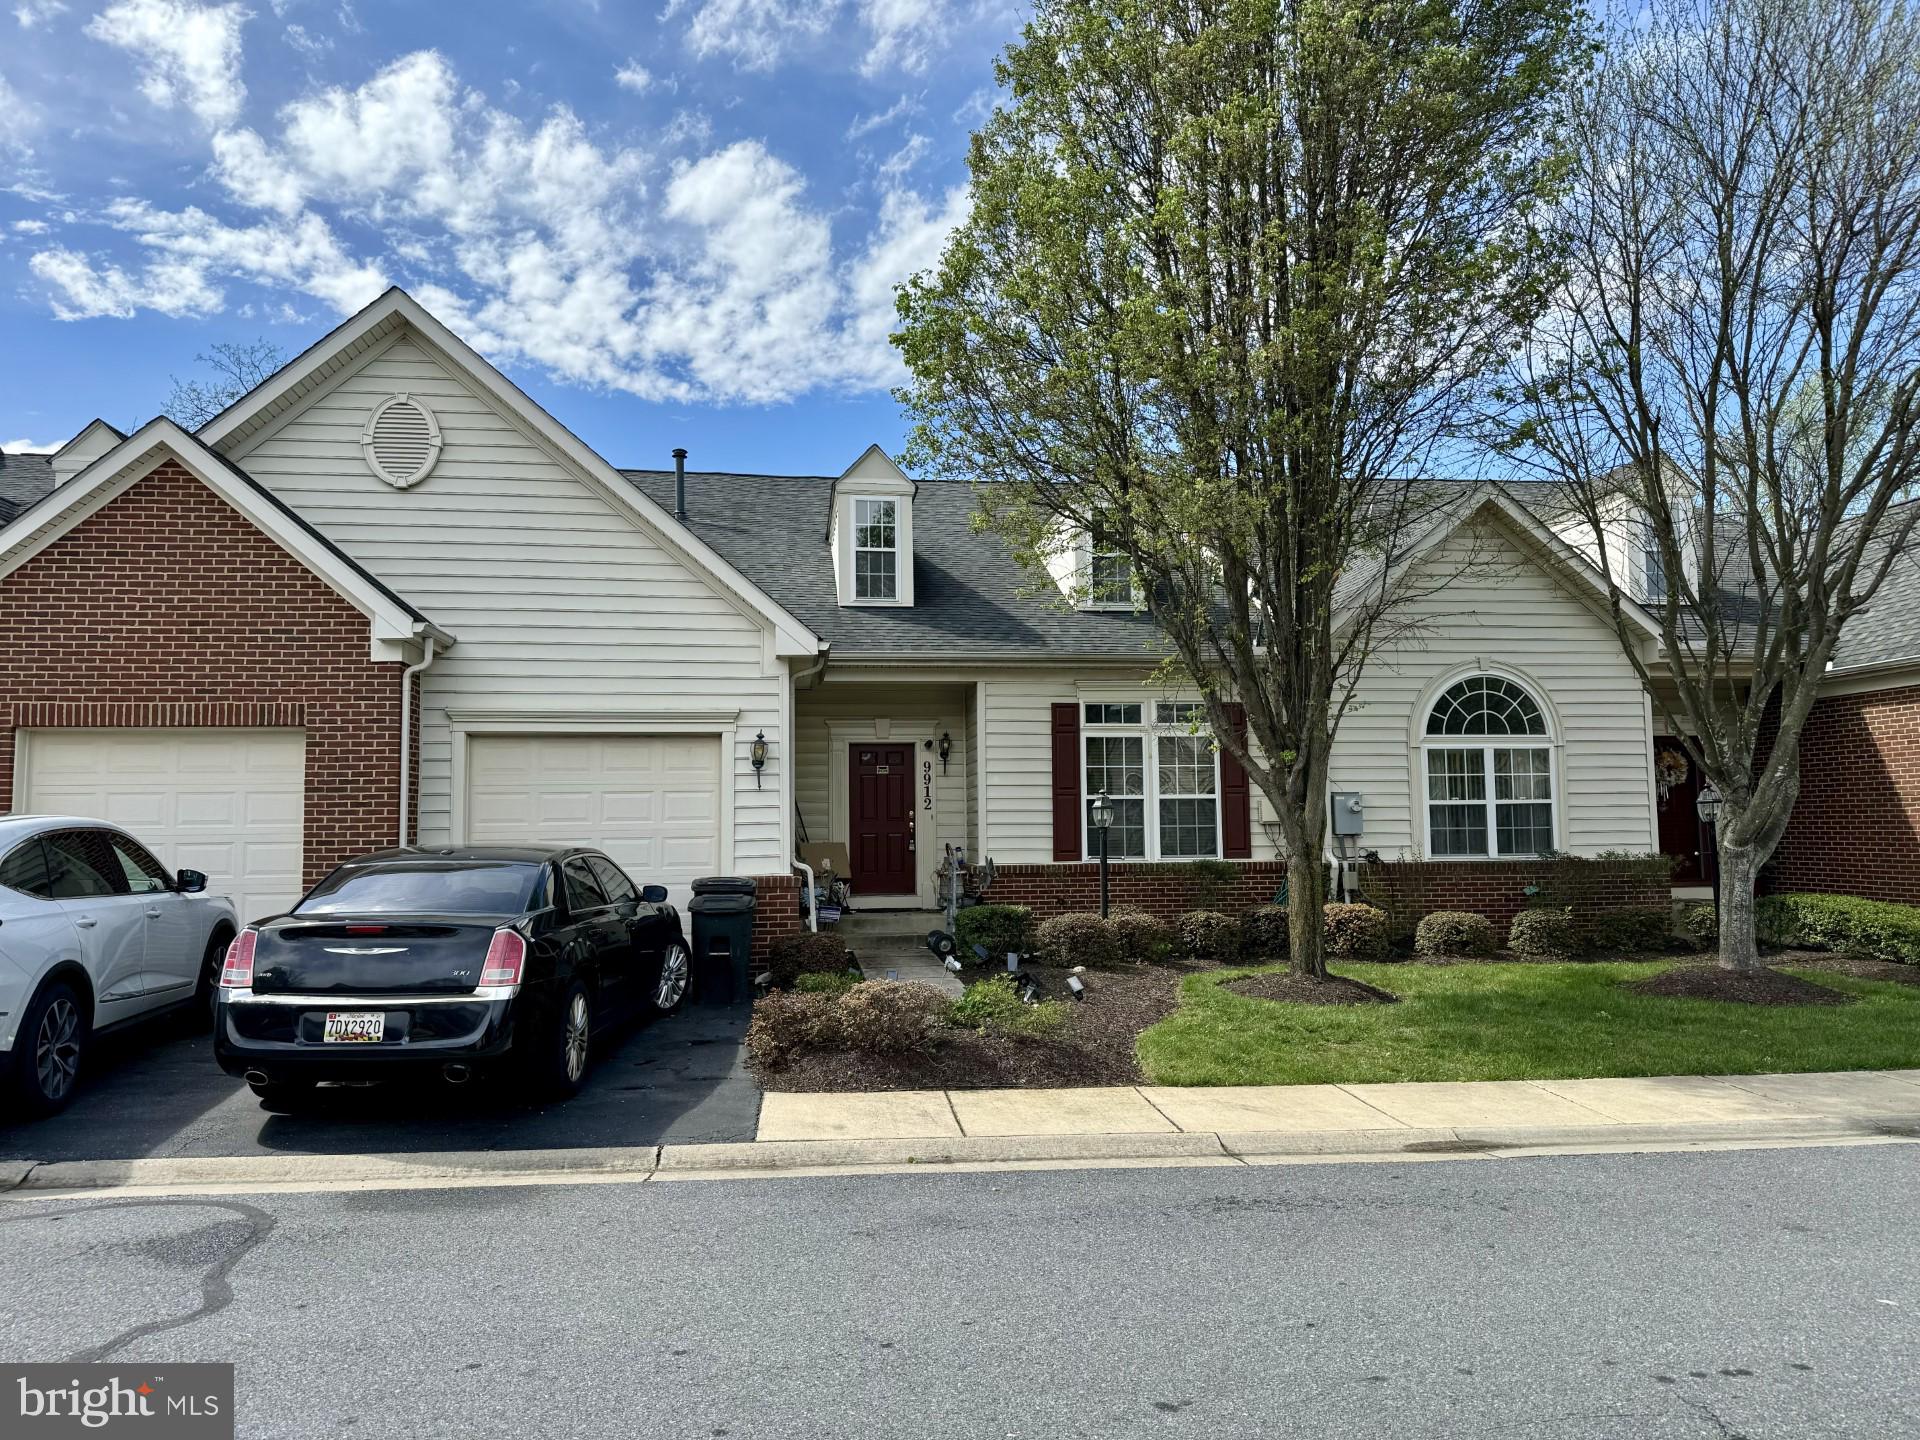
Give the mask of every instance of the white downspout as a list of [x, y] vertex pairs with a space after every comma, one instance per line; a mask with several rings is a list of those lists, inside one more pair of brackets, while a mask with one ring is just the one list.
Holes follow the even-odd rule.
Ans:
[[435, 657], [435, 637], [427, 633], [423, 638], [423, 657], [417, 664], [407, 667], [402, 674], [401, 755], [400, 769], [398, 843], [402, 848], [408, 844], [410, 815], [412, 720], [412, 692], [414, 677], [429, 668]]

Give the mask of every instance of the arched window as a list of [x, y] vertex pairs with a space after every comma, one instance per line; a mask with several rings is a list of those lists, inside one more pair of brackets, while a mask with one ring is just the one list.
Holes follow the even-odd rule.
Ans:
[[1554, 786], [1551, 745], [1543, 708], [1520, 684], [1498, 675], [1475, 675], [1455, 683], [1437, 698], [1427, 716], [1423, 743], [1429, 854], [1436, 858], [1526, 857], [1549, 853], [1555, 848]]

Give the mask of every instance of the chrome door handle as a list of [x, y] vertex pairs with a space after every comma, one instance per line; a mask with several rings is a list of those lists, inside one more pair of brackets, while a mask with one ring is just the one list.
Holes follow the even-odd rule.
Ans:
[[83, 916], [75, 919], [74, 924], [80, 928], [93, 928], [98, 924], [96, 920], [90, 917]]

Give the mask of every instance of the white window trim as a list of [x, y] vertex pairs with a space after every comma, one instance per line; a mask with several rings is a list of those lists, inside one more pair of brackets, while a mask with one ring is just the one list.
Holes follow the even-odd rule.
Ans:
[[[1558, 748], [1550, 734], [1525, 736], [1432, 736], [1420, 745], [1419, 782], [1422, 798], [1422, 849], [1427, 859], [1442, 862], [1469, 862], [1540, 859], [1543, 852], [1498, 853], [1498, 804], [1545, 803], [1549, 806], [1553, 850], [1561, 850], [1561, 781]], [[1488, 851], [1482, 854], [1437, 854], [1433, 848], [1433, 808], [1437, 805], [1469, 805], [1477, 802], [1433, 800], [1429, 780], [1429, 753], [1435, 750], [1479, 751], [1485, 788], [1484, 808], [1486, 812]], [[1499, 801], [1496, 796], [1492, 752], [1496, 750], [1538, 750], [1548, 754], [1549, 798], [1545, 801]]]
[[[1144, 594], [1137, 571], [1126, 552], [1119, 550], [1096, 550], [1093, 533], [1090, 529], [1084, 536], [1082, 572], [1086, 580], [1081, 609], [1091, 611], [1135, 612], [1143, 608]], [[1129, 584], [1127, 597], [1122, 598], [1100, 598], [1096, 592], [1094, 571], [1096, 559], [1116, 556], [1127, 561]]]
[[[850, 507], [851, 570], [849, 576], [850, 596], [852, 603], [860, 605], [901, 605], [903, 591], [901, 535], [901, 507], [897, 495], [854, 495], [849, 497]], [[894, 557], [893, 594], [884, 596], [858, 594], [859, 575], [858, 562], [861, 553], [890, 554]], [[893, 545], [886, 547], [861, 545], [860, 507], [864, 504], [886, 505], [892, 508]]]
[[[1143, 771], [1143, 796], [1111, 797], [1142, 800], [1146, 855], [1109, 858], [1117, 863], [1179, 863], [1207, 859], [1221, 859], [1224, 852], [1224, 798], [1221, 785], [1219, 746], [1212, 746], [1215, 809], [1214, 850], [1210, 856], [1163, 856], [1161, 845], [1159, 814], [1160, 793], [1157, 742], [1163, 736], [1191, 736], [1211, 741], [1211, 730], [1192, 731], [1184, 723], [1160, 724], [1157, 719], [1157, 704], [1195, 702], [1128, 698], [1110, 699], [1084, 696], [1078, 700], [1081, 721], [1078, 760], [1082, 792], [1080, 807], [1083, 833], [1083, 855], [1086, 860], [1099, 860], [1098, 842], [1088, 814], [1093, 793], [1085, 793], [1088, 739], [1096, 737], [1135, 737], [1142, 741]], [[1086, 707], [1091, 704], [1140, 704], [1142, 719], [1138, 724], [1097, 724], [1086, 721]], [[1206, 798], [1202, 796], [1175, 795], [1165, 798]]]

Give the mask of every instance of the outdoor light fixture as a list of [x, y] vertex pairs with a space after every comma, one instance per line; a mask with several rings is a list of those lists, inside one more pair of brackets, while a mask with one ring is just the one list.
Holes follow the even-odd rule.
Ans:
[[757, 733], [750, 747], [750, 759], [756, 778], [756, 788], [760, 788], [761, 781], [760, 777], [768, 759], [768, 744], [763, 731]]
[[1099, 837], [1099, 862], [1100, 914], [1103, 919], [1109, 918], [1109, 833], [1114, 817], [1114, 809], [1108, 794], [1103, 790], [1092, 801], [1089, 808], [1090, 823]]
[[1066, 982], [1067, 989], [1075, 1001], [1084, 1001], [1086, 988], [1083, 981], [1077, 975], [1069, 975]]
[[1697, 794], [1695, 806], [1699, 820], [1705, 825], [1712, 826], [1716, 823], [1718, 811], [1721, 805], [1721, 794], [1710, 784], [1706, 784]]
[[1711, 858], [1711, 878], [1716, 938], [1720, 928], [1720, 879], [1717, 849], [1717, 838], [1713, 835], [1722, 801], [1721, 793], [1710, 782], [1703, 785], [1697, 795], [1695, 805], [1697, 816], [1702, 825], [1709, 833], [1703, 846]]
[[947, 767], [952, 748], [950, 732], [943, 732], [939, 738], [937, 753], [941, 763], [943, 775], [947, 773]]

